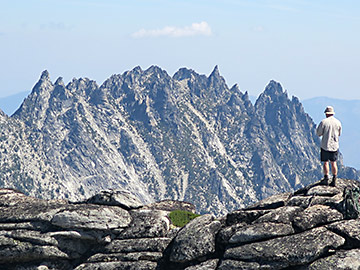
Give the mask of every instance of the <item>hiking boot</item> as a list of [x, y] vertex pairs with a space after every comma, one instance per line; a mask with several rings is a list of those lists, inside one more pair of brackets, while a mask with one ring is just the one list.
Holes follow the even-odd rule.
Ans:
[[329, 178], [326, 174], [322, 180], [321, 180], [319, 184], [322, 185], [329, 185]]
[[330, 186], [335, 187], [336, 183], [336, 175], [334, 175], [332, 179], [332, 183], [331, 181]]

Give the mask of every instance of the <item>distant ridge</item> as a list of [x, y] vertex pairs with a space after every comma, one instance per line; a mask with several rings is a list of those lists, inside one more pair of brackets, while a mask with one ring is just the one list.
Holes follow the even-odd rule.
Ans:
[[0, 109], [8, 115], [12, 115], [19, 107], [20, 105], [23, 101], [29, 94], [31, 92], [27, 91], [26, 91], [4, 97], [0, 97]]

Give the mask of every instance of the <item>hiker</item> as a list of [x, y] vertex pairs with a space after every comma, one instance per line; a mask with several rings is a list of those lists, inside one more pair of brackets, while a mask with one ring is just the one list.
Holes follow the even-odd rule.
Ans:
[[[316, 132], [318, 136], [322, 136], [321, 143], [321, 160], [323, 164], [324, 179], [319, 183], [326, 185], [335, 186], [338, 168], [336, 163], [338, 155], [339, 143], [339, 137], [341, 133], [341, 124], [339, 120], [334, 117], [335, 112], [332, 106], [326, 106], [325, 112], [326, 118], [321, 121], [317, 128]], [[331, 183], [329, 183], [329, 160], [331, 164], [331, 169], [333, 177]]]

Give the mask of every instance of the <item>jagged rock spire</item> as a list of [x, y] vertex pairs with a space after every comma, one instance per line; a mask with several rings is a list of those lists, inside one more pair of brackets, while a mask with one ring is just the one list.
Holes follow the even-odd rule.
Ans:
[[209, 78], [212, 77], [220, 77], [221, 76], [219, 70], [218, 65], [216, 65], [213, 70], [209, 77]]
[[55, 85], [56, 86], [65, 86], [63, 79], [63, 77], [60, 77], [56, 80]]
[[46, 70], [44, 70], [41, 75], [40, 80], [44, 81], [45, 80], [50, 80], [50, 76], [48, 71]]

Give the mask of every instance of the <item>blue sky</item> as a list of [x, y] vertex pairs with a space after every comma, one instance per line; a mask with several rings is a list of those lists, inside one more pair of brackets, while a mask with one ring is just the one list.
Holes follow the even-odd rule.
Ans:
[[130, 0], [126, 1], [118, 0], [60, 0], [0, 0], [0, 97], [31, 90], [43, 70], [47, 69], [53, 81], [62, 76], [66, 84], [74, 77], [87, 77], [101, 83], [113, 74], [119, 74], [138, 65], [145, 69], [152, 65], [158, 65], [172, 75], [181, 67], [187, 67], [207, 76], [217, 64], [229, 87], [237, 83], [242, 91], [247, 91], [252, 95], [258, 95], [272, 79], [279, 81], [289, 93], [303, 99], [319, 96], [346, 99], [360, 99], [359, 71], [360, 67], [360, 1], [304, 0], [275, 1], [257, 0]]

